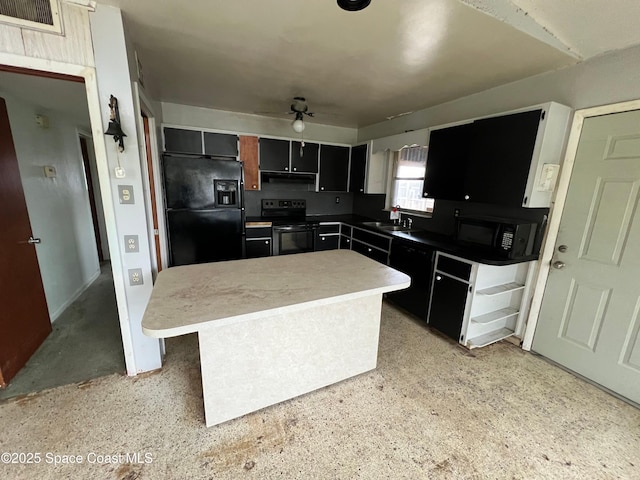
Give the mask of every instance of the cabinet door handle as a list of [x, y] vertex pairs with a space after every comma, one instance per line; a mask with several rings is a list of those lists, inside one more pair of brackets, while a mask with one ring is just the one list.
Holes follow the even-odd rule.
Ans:
[[442, 280], [442, 278], [439, 274], [438, 276], [437, 274], [436, 279], [438, 281]]
[[369, 248], [367, 249], [369, 253], [373, 251], [371, 250], [373, 249]]
[[469, 195], [465, 195], [464, 198], [465, 200], [469, 200], [470, 198], [470, 196]]
[[326, 188], [324, 187], [320, 187], [321, 190], [324, 190]]
[[295, 167], [294, 166], [293, 171], [297, 171], [297, 167]]
[[362, 192], [365, 190], [362, 188], [358, 191]]
[[266, 240], [265, 243], [266, 244], [268, 245], [270, 242], [269, 240]]

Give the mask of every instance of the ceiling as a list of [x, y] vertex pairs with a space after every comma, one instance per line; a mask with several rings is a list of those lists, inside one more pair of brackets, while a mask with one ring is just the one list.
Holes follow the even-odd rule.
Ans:
[[340, 11], [334, 0], [192, 0], [188, 2], [147, 0], [97, 0], [121, 8], [127, 31], [142, 63], [146, 88], [159, 101], [249, 113], [286, 112], [293, 96], [305, 96], [317, 123], [358, 127], [380, 122], [386, 118], [432, 106], [532, 75], [570, 65], [600, 53], [640, 43], [640, 32], [636, 22], [640, 15], [640, 3], [636, 0], [614, 0], [602, 9], [602, 0], [561, 1], [553, 0], [375, 0], [361, 12]]

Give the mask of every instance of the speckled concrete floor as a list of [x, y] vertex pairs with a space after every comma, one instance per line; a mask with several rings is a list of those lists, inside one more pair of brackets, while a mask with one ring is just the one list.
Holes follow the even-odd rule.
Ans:
[[[169, 341], [166, 365], [161, 371], [132, 378], [113, 375], [89, 382], [57, 388], [38, 395], [11, 400], [0, 405], [0, 452], [41, 452], [40, 464], [1, 464], [0, 473], [3, 478], [205, 479], [270, 478], [301, 479], [452, 479], [593, 479], [640, 479], [640, 411], [585, 382], [506, 342], [470, 353], [423, 328], [390, 305], [384, 305], [378, 368], [374, 371], [209, 429], [204, 424], [196, 337], [189, 336]], [[46, 454], [79, 455], [83, 464], [54, 466]], [[132, 457], [116, 458], [116, 454], [139, 454], [139, 463]]]
[[53, 331], [26, 364], [10, 382], [8, 386], [0, 391], [0, 400], [59, 386], [66, 385], [96, 378], [116, 372], [122, 373], [126, 372], [112, 273], [110, 263], [106, 262], [101, 265], [101, 274], [58, 318], [53, 324]]

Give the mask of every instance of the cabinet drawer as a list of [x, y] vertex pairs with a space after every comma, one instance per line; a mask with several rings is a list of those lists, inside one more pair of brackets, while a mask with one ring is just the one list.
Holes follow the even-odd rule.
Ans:
[[438, 256], [436, 270], [449, 274], [460, 279], [466, 280], [470, 280], [472, 266], [471, 264], [453, 259], [449, 257], [442, 256]]
[[340, 231], [340, 224], [320, 224], [317, 230], [318, 234], [339, 233]]
[[272, 255], [272, 246], [270, 238], [266, 239], [255, 239], [247, 238], [245, 241], [245, 249], [247, 258], [254, 258], [270, 256]]
[[354, 240], [358, 240], [362, 242], [379, 248], [388, 251], [389, 249], [391, 237], [386, 236], [378, 234], [357, 228], [353, 228], [353, 233], [352, 235]]
[[259, 227], [246, 227], [246, 238], [272, 238], [272, 231], [271, 227], [265, 226]]
[[339, 239], [340, 239], [339, 235], [325, 235], [319, 234], [316, 238], [315, 251], [320, 251], [327, 250], [338, 249], [339, 243]]
[[352, 243], [351, 249], [366, 256], [386, 265], [388, 262], [388, 252], [364, 244], [356, 240], [355, 239]]

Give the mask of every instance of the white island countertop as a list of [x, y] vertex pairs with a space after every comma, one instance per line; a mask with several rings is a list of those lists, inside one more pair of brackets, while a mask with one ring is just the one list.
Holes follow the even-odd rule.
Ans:
[[171, 337], [200, 331], [209, 326], [219, 326], [303, 310], [311, 307], [325, 305], [406, 288], [410, 285], [410, 277], [402, 273], [350, 250], [332, 250], [326, 251], [175, 267], [164, 270], [159, 274], [142, 321], [143, 332], [149, 336], [159, 338]]

